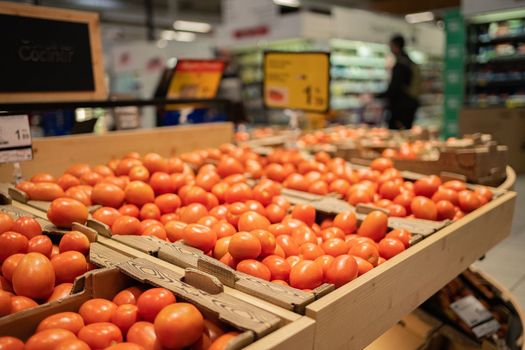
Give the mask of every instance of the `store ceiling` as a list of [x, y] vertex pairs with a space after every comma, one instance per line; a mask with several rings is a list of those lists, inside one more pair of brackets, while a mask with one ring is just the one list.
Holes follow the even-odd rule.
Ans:
[[[14, 0], [15, 2], [36, 3], [46, 6], [75, 9], [100, 12], [103, 28], [111, 28], [105, 32], [110, 36], [116, 36], [120, 40], [133, 40], [145, 38], [145, 6], [146, 0]], [[460, 0], [426, 0], [422, 1], [408, 0], [301, 0], [302, 7], [318, 10], [328, 11], [334, 6], [339, 6], [366, 9], [379, 12], [385, 12], [397, 15], [459, 6]], [[221, 21], [221, 0], [152, 0], [155, 18], [155, 26], [160, 29], [170, 28], [175, 19], [180, 19], [207, 22], [218, 25]]]

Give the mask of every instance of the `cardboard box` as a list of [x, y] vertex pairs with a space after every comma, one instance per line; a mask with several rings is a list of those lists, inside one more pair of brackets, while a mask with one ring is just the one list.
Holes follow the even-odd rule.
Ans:
[[484, 133], [490, 133], [497, 142], [508, 147], [508, 155], [509, 163], [517, 173], [525, 173], [525, 108], [512, 109], [502, 108], [485, 108], [481, 109], [475, 108], [463, 108], [461, 112], [459, 122], [460, 134], [481, 132]]

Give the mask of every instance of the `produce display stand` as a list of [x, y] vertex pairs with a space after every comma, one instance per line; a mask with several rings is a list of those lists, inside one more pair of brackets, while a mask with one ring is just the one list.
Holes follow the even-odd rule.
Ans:
[[[251, 349], [362, 349], [387, 330], [508, 235], [511, 229], [516, 193], [505, 191], [490, 202], [461, 219], [442, 228], [411, 248], [389, 260], [354, 281], [326, 294], [316, 295], [317, 299], [305, 305], [304, 313], [295, 313], [238, 290], [223, 285], [224, 292], [289, 320], [288, 324], [251, 345]], [[211, 124], [205, 125], [160, 129], [100, 136], [79, 136], [41, 140], [35, 140], [35, 161], [23, 166], [24, 174], [29, 175], [37, 171], [49, 171], [56, 176], [73, 162], [104, 163], [114, 157], [133, 151], [143, 152], [154, 151], [164, 155], [209, 147], [216, 147], [232, 138], [232, 124]], [[149, 259], [173, 271], [183, 273], [183, 269], [114, 240], [99, 235], [98, 242], [127, 255]], [[9, 181], [11, 172], [3, 165], [0, 169], [0, 179]], [[46, 214], [40, 210], [41, 217]]]

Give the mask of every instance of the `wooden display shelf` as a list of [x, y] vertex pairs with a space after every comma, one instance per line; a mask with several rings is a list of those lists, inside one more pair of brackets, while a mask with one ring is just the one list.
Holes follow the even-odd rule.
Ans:
[[[110, 160], [122, 156], [132, 150], [144, 154], [150, 152], [156, 152], [164, 156], [169, 156], [199, 149], [219, 146], [223, 143], [231, 142], [233, 135], [233, 124], [228, 122], [200, 124], [131, 131], [120, 131], [99, 135], [89, 135], [67, 136], [40, 138], [33, 141], [33, 160], [21, 164], [23, 174], [34, 174], [45, 170], [56, 176], [60, 176], [67, 167], [75, 163], [104, 164]], [[11, 182], [13, 173], [13, 166], [9, 164], [0, 164], [0, 182]]]
[[[271, 312], [288, 321], [287, 325], [252, 345], [251, 349], [362, 349], [410, 312], [503, 239], [510, 233], [516, 194], [512, 192], [505, 192], [492, 201], [461, 219], [439, 230], [421, 242], [350, 283], [306, 305], [304, 315], [295, 313], [248, 294], [225, 286], [224, 292]], [[166, 155], [167, 144], [176, 146], [168, 151], [187, 151], [198, 148], [217, 146], [230, 140], [232, 135], [231, 124], [207, 125], [165, 129], [103, 136], [103, 141], [99, 143], [100, 137], [84, 137], [82, 144], [58, 138], [48, 141], [45, 148], [41, 148], [35, 159], [38, 164], [27, 167], [28, 173], [45, 170], [52, 170], [57, 173], [73, 162], [103, 163], [113, 156], [119, 156], [132, 149], [140, 152], [155, 151]], [[180, 268], [108, 238], [99, 237], [99, 242], [121, 252], [128, 252], [153, 259], [175, 271], [185, 271]], [[70, 156], [57, 156], [63, 148]], [[0, 166], [0, 180], [6, 171]], [[64, 143], [70, 144], [70, 150], [64, 147]], [[167, 133], [161, 137], [157, 135], [163, 131]], [[202, 130], [206, 130], [207, 136], [203, 137]], [[176, 139], [173, 134], [185, 139]]]

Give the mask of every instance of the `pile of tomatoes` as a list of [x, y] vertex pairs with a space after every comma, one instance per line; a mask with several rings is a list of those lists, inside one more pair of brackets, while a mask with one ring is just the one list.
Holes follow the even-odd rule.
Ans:
[[[491, 190], [481, 187], [472, 192], [460, 181], [441, 182], [438, 176], [428, 176], [414, 182], [405, 181], [389, 159], [379, 158], [373, 161], [370, 168], [357, 170], [340, 158], [333, 158], [323, 152], [317, 153], [313, 159], [307, 159], [297, 150], [275, 150], [265, 158], [246, 148], [225, 144], [219, 148], [192, 152], [168, 159], [152, 152], [142, 156], [133, 152], [102, 165], [75, 164], [58, 178], [42, 173], [17, 186], [32, 198], [53, 200], [48, 212], [49, 219], [57, 225], [67, 227], [74, 221], [84, 222], [88, 215], [86, 206], [96, 204], [103, 206], [93, 213], [93, 218], [110, 226], [113, 234], [154, 236], [172, 242], [181, 240], [239, 271], [267, 280], [301, 289], [311, 290], [326, 282], [341, 286], [409, 247], [410, 233], [404, 230], [387, 231], [387, 215], [380, 211], [371, 212], [358, 228], [355, 213], [348, 211], [319, 223], [320, 216], [312, 206], [307, 204], [292, 206], [281, 193], [281, 187], [321, 194], [338, 193], [352, 204], [367, 203], [382, 208], [392, 216], [421, 218], [431, 220], [457, 219], [492, 199]], [[255, 185], [248, 185], [250, 178], [258, 180]]]
[[63, 235], [58, 245], [54, 245], [49, 237], [42, 234], [42, 229], [38, 221], [30, 217], [21, 217], [14, 221], [7, 213], [0, 213], [0, 262], [1, 266], [0, 285], [0, 317], [15, 313], [19, 311], [37, 306], [38, 304], [60, 299], [70, 294], [75, 279], [93, 267], [86, 261], [86, 256], [89, 252], [89, 242], [86, 236], [74, 230]]
[[69, 311], [57, 313], [47, 317], [40, 322], [35, 333], [24, 343], [15, 337], [0, 337], [0, 349], [19, 350], [149, 350], [161, 349], [224, 350], [239, 333], [233, 331], [229, 331], [220, 324], [204, 318], [200, 311], [192, 304], [177, 301], [175, 295], [165, 288], [156, 288], [146, 289], [135, 286], [120, 291], [112, 300], [96, 298], [84, 302], [76, 312]]

